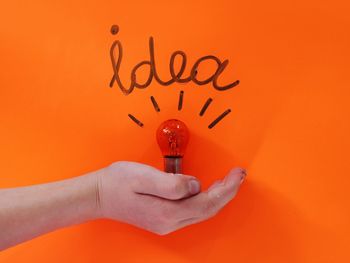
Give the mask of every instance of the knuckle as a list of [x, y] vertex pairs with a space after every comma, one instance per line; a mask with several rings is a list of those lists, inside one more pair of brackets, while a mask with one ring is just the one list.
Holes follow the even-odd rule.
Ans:
[[109, 165], [109, 167], [113, 169], [119, 167], [120, 166], [122, 162], [118, 161], [116, 162], [114, 162]]
[[175, 181], [171, 188], [171, 192], [176, 195], [180, 195], [185, 194], [186, 187], [185, 180], [182, 180], [184, 179], [178, 177]]
[[126, 167], [127, 162], [123, 161], [116, 161], [118, 162], [114, 162], [108, 166], [108, 168], [110, 171], [114, 171], [114, 172], [122, 170], [125, 166]]
[[218, 207], [217, 203], [213, 198], [209, 197], [205, 203], [203, 211], [205, 216], [206, 216], [210, 217], [215, 215], [218, 211], [217, 207]]
[[109, 165], [109, 167], [114, 168], [124, 168], [131, 167], [129, 166], [133, 163], [129, 161], [116, 161]]

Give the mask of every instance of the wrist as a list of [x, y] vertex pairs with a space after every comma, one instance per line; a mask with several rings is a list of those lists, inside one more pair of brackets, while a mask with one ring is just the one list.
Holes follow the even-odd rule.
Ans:
[[99, 219], [103, 217], [102, 209], [101, 192], [101, 184], [102, 170], [97, 170], [99, 171], [92, 172], [82, 176], [82, 180], [85, 181], [81, 183], [86, 186], [86, 192], [82, 191], [84, 196], [84, 192], [86, 193], [85, 197], [83, 196], [81, 200], [83, 200], [83, 202], [82, 206], [86, 208], [86, 210], [85, 217], [86, 215], [85, 221]]
[[66, 208], [66, 213], [71, 215], [69, 220], [68, 225], [72, 224], [81, 223], [88, 221], [93, 220], [100, 218], [100, 213], [101, 209], [98, 201], [99, 199], [99, 190], [98, 183], [99, 177], [98, 172], [93, 172], [77, 177], [63, 181], [62, 184], [65, 185], [63, 189], [65, 193], [65, 198], [67, 203]]
[[99, 219], [104, 218], [103, 208], [102, 195], [102, 181], [104, 173], [104, 168], [93, 173], [94, 197], [95, 200], [94, 205], [94, 219]]

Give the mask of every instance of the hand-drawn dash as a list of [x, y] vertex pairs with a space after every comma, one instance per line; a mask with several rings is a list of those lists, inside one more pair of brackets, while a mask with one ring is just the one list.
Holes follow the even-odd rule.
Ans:
[[183, 105], [183, 101], [184, 91], [180, 91], [179, 97], [178, 108], [179, 112], [181, 110]]
[[208, 98], [204, 105], [203, 106], [199, 114], [201, 116], [203, 116], [206, 111], [208, 107], [211, 103], [213, 100], [212, 98]]
[[150, 97], [150, 98], [154, 108], [157, 112], [160, 112], [160, 109], [158, 104], [153, 96]]
[[128, 114], [129, 118], [137, 124], [138, 126], [142, 127], [145, 125], [143, 123], [131, 114]]
[[227, 115], [231, 112], [231, 109], [228, 109], [220, 115], [210, 124], [208, 126], [209, 129], [213, 128], [218, 122], [219, 122]]

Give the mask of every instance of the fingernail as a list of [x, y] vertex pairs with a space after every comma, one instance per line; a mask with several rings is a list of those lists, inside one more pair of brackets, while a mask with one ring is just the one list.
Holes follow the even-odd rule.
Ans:
[[195, 194], [199, 192], [200, 190], [200, 182], [199, 184], [198, 180], [190, 180], [189, 183], [189, 190], [190, 194]]
[[240, 184], [242, 184], [245, 178], [245, 176], [243, 174], [241, 177]]
[[241, 185], [245, 179], [245, 178], [247, 175], [247, 173], [245, 169], [242, 169], [242, 173], [240, 183]]

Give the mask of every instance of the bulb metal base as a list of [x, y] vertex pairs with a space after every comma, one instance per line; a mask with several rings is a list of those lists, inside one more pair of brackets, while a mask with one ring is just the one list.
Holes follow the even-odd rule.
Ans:
[[165, 156], [164, 159], [164, 171], [168, 173], [182, 173], [182, 157]]

